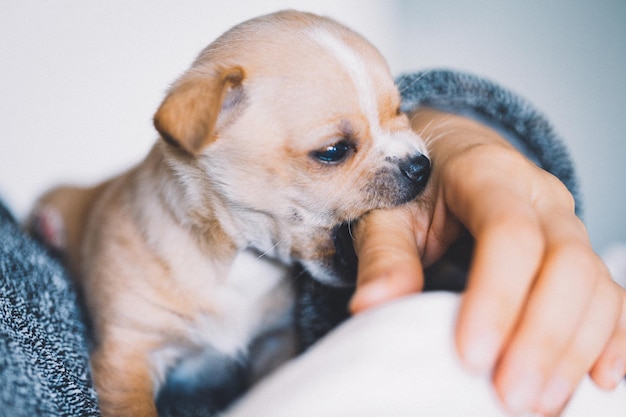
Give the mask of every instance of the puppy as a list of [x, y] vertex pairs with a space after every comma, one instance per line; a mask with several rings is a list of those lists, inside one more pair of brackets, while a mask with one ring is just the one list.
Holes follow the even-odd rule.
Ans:
[[[292, 266], [298, 262], [320, 282], [337, 286], [345, 283], [333, 240], [338, 227], [373, 209], [399, 205], [414, 199], [425, 187], [430, 168], [422, 140], [411, 131], [407, 117], [399, 111], [400, 98], [384, 59], [372, 45], [354, 32], [329, 19], [291, 10], [256, 18], [236, 26], [208, 46], [169, 91], [153, 119], [160, 137], [144, 161], [125, 173], [90, 189], [64, 187], [51, 191], [40, 200], [32, 216], [34, 228], [63, 253], [81, 289], [94, 331], [94, 348], [90, 358], [103, 416], [156, 416], [155, 398], [172, 369], [200, 367], [211, 376], [212, 366], [227, 358], [251, 364], [246, 381], [254, 381], [294, 354]], [[275, 343], [261, 343], [270, 336]]]

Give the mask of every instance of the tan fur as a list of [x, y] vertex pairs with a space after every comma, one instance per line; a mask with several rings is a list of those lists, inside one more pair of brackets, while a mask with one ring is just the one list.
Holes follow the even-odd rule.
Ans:
[[[407, 117], [398, 113], [399, 96], [383, 58], [365, 39], [331, 20], [297, 12], [283, 12], [247, 21], [222, 36], [201, 53], [190, 69], [174, 84], [153, 119], [161, 137], [144, 161], [128, 172], [91, 189], [61, 188], [41, 198], [34, 217], [54, 209], [63, 219], [66, 258], [79, 283], [94, 327], [95, 347], [91, 357], [94, 378], [104, 416], [156, 416], [154, 399], [170, 367], [187, 354], [209, 346], [233, 356], [244, 352], [251, 340], [288, 322], [294, 304], [289, 271], [294, 261], [302, 262], [316, 278], [331, 283], [336, 281], [330, 264], [334, 253], [332, 230], [340, 224], [359, 217], [371, 209], [396, 205], [414, 196], [397, 163], [424, 152], [421, 140], [411, 132]], [[316, 30], [329, 34], [357, 56], [368, 83], [357, 82], [334, 52], [315, 39]], [[342, 141], [349, 141], [352, 149], [342, 161], [326, 164], [315, 158], [315, 152]], [[277, 363], [294, 354], [293, 344], [288, 342], [272, 363]], [[378, 120], [363, 112], [364, 99], [372, 99]], [[284, 328], [287, 342], [292, 339], [290, 323]], [[269, 370], [259, 368], [254, 380]]]

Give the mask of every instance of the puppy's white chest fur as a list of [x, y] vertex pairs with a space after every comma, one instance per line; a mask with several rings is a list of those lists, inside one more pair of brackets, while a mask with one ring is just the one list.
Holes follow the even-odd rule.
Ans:
[[[265, 258], [261, 258], [255, 253], [246, 250], [239, 252], [234, 261], [225, 281], [218, 284], [218, 293], [213, 302], [213, 306], [216, 310], [218, 317], [209, 319], [209, 327], [213, 327], [211, 342], [214, 346], [223, 352], [233, 354], [245, 347], [258, 332], [279, 326], [289, 325], [291, 321], [291, 315], [294, 299], [292, 287], [288, 281], [290, 274], [290, 269], [278, 263]], [[199, 330], [205, 334], [205, 329], [200, 326]]]
[[[177, 379], [193, 379], [195, 373], [210, 370], [212, 360], [227, 360], [254, 363], [254, 368], [249, 370], [251, 380], [255, 380], [295, 354], [295, 338], [293, 330], [293, 318], [294, 294], [291, 282], [291, 269], [269, 259], [260, 257], [252, 251], [244, 250], [237, 254], [228, 273], [205, 286], [199, 286], [189, 300], [203, 299], [205, 308], [196, 309], [196, 314], [182, 323], [183, 340], [179, 343], [169, 343], [151, 354], [151, 360], [154, 366], [156, 381], [164, 381], [171, 368], [177, 368]], [[182, 263], [176, 272], [183, 274], [190, 272]], [[193, 269], [197, 272], [197, 263]], [[250, 361], [244, 360], [252, 356]], [[274, 343], [278, 339], [281, 343]]]

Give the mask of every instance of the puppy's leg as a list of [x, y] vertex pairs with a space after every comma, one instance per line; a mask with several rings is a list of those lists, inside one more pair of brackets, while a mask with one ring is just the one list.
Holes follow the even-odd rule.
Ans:
[[100, 407], [103, 417], [157, 417], [157, 412], [154, 396], [155, 389], [149, 354], [156, 345], [141, 338], [134, 332], [119, 330], [103, 339], [91, 356], [91, 364], [94, 383], [98, 394]]

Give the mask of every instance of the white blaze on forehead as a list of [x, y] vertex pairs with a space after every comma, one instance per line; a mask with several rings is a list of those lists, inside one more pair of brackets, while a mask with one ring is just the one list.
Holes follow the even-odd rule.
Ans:
[[329, 32], [317, 27], [309, 32], [311, 37], [334, 56], [352, 80], [357, 90], [360, 108], [369, 122], [371, 135], [375, 147], [381, 150], [386, 154], [401, 157], [418, 153], [426, 154], [425, 146], [421, 140], [416, 134], [409, 130], [405, 132], [393, 134], [382, 129], [378, 109], [378, 100], [374, 86], [374, 81], [370, 76], [370, 72], [367, 68], [367, 63], [358, 55], [356, 51], [336, 36]]
[[358, 93], [359, 102], [361, 109], [369, 121], [371, 132], [373, 138], [379, 138], [383, 136], [377, 105], [378, 101], [373, 86], [373, 81], [370, 77], [366, 64], [355, 52], [355, 51], [338, 38], [327, 31], [317, 28], [310, 32], [313, 39], [332, 53], [352, 79], [354, 83]]

